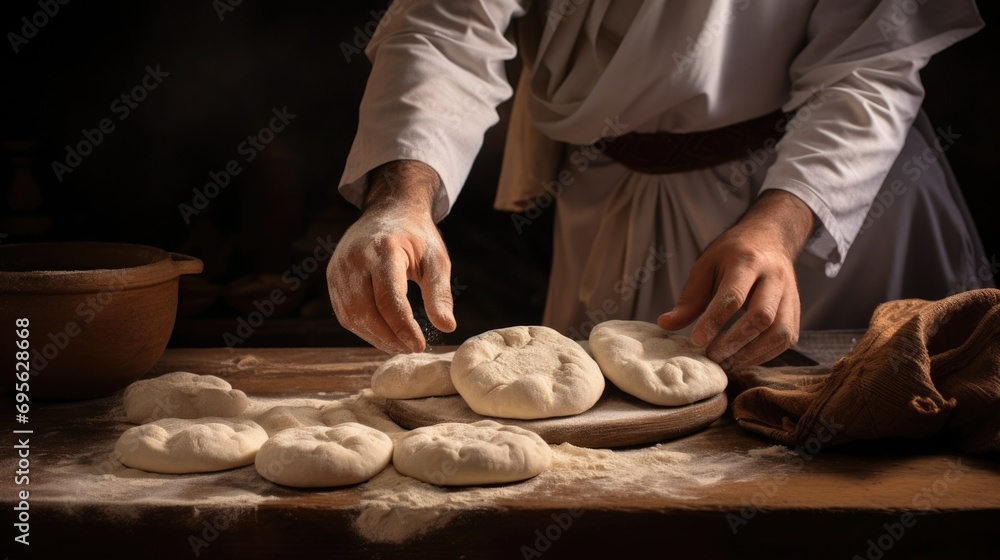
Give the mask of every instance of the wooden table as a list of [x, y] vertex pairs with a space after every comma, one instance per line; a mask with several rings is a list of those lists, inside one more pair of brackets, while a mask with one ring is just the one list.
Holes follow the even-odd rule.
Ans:
[[[34, 557], [55, 557], [54, 552], [128, 558], [293, 558], [312, 552], [320, 557], [549, 558], [644, 557], [651, 550], [664, 557], [694, 554], [699, 558], [915, 558], [995, 557], [1000, 523], [1000, 469], [996, 460], [957, 453], [942, 445], [932, 448], [881, 444], [804, 450], [771, 467], [671, 496], [641, 488], [592, 483], [552, 485], [536, 481], [528, 493], [465, 507], [449, 522], [405, 543], [375, 542], [359, 534], [354, 524], [363, 508], [364, 486], [306, 491], [279, 487], [260, 478], [251, 466], [221, 473], [182, 476], [150, 475], [135, 480], [111, 455], [116, 439], [126, 427], [119, 394], [88, 402], [33, 404], [30, 426], [30, 486], [13, 486], [11, 477], [17, 468], [10, 431], [0, 461], [4, 475], [2, 502], [8, 521], [17, 515], [15, 490], [30, 489], [30, 548], [7, 540], [11, 558], [21, 557], [28, 548]], [[169, 349], [149, 376], [177, 370], [219, 375], [253, 397], [305, 396], [330, 400], [368, 387], [370, 374], [386, 356], [372, 349]], [[694, 455], [694, 461], [709, 461], [723, 453], [746, 457], [756, 449], [774, 449], [773, 443], [740, 430], [727, 416], [703, 432], [662, 446]], [[118, 495], [115, 487], [147, 483], [149, 490]], [[7, 397], [7, 411], [15, 404]]]

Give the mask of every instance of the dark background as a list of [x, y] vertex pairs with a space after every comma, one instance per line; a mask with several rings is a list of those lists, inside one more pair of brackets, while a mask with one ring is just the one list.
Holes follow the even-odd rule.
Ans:
[[[14, 53], [7, 38], [2, 48], [0, 150], [0, 243], [72, 240], [117, 241], [151, 245], [196, 256], [205, 261], [205, 274], [183, 280], [181, 309], [172, 345], [216, 346], [250, 310], [254, 287], [302, 262], [312, 252], [317, 236], [337, 239], [359, 213], [335, 192], [356, 127], [357, 111], [370, 65], [354, 46], [364, 44], [386, 2], [245, 1], [219, 16], [212, 1], [175, 3], [115, 2], [89, 3], [70, 1]], [[455, 344], [488, 328], [540, 322], [551, 250], [551, 215], [517, 233], [508, 214], [492, 210], [504, 130], [503, 124], [489, 131], [485, 147], [452, 214], [440, 226], [453, 258], [458, 332], [433, 338], [433, 344]], [[997, 39], [991, 24], [999, 20], [995, 3], [982, 2], [986, 30], [938, 55], [922, 73], [927, 91], [925, 107], [933, 122], [962, 135], [947, 154], [962, 186], [989, 255], [1000, 253], [994, 196], [1000, 164], [997, 135], [1000, 82], [994, 61]], [[251, 346], [364, 345], [331, 317], [322, 266], [244, 345]], [[73, 171], [57, 181], [51, 162], [66, 160], [66, 145], [76, 145], [106, 117], [116, 126]], [[187, 224], [177, 205], [185, 204], [233, 159], [240, 160], [242, 171]], [[285, 108], [296, 117], [252, 162], [246, 163], [237, 146], [268, 124], [274, 109]], [[170, 74], [123, 120], [110, 107], [115, 98], [141, 84], [149, 65]], [[22, 34], [23, 18], [41, 11], [37, 1], [6, 1], [0, 11], [0, 30]]]

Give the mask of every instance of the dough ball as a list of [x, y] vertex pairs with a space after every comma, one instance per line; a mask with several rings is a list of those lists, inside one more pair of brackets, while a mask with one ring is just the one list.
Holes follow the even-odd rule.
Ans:
[[417, 353], [396, 355], [388, 360], [374, 372], [371, 381], [371, 387], [376, 396], [395, 399], [405, 399], [452, 395], [457, 393], [450, 376], [450, 369], [454, 351], [443, 354]]
[[140, 424], [164, 418], [178, 418], [185, 419], [209, 417], [232, 417], [241, 413], [250, 405], [247, 396], [241, 391], [232, 389], [231, 385], [221, 378], [210, 375], [199, 375], [187, 372], [172, 372], [152, 379], [136, 381], [127, 387], [124, 393], [124, 406], [127, 418], [132, 423]]
[[327, 426], [326, 422], [323, 421], [321, 409], [307, 406], [277, 406], [258, 415], [254, 420], [258, 424], [267, 432], [268, 436], [273, 436], [277, 433], [286, 429], [313, 426]]
[[176, 474], [219, 471], [252, 464], [258, 450], [267, 439], [265, 430], [252, 421], [217, 418], [204, 418], [195, 420], [167, 418], [125, 430], [115, 446], [115, 455], [126, 466], [150, 472]]
[[605, 380], [597, 364], [580, 345], [550, 328], [538, 326], [518, 326], [489, 331], [469, 339], [456, 351], [452, 364], [451, 375], [454, 385], [473, 411], [479, 414], [503, 418], [536, 419], [578, 414], [591, 408], [604, 392]]
[[523, 480], [536, 476], [548, 468], [552, 459], [551, 448], [536, 434], [516, 426], [506, 426], [490, 420], [468, 423], [444, 423], [415, 429], [398, 440], [393, 453], [393, 466], [402, 474], [429, 483], [444, 486], [497, 484]]
[[686, 336], [671, 333], [662, 329], [656, 324], [639, 321], [614, 320], [601, 323], [592, 330], [590, 337], [590, 349], [607, 378], [622, 390], [642, 400], [656, 405], [671, 406], [686, 405], [721, 393], [727, 387], [727, 376], [720, 366], [706, 357], [704, 350], [692, 344]]
[[383, 470], [391, 460], [393, 448], [392, 440], [385, 434], [375, 429], [356, 423], [345, 423], [333, 427], [313, 426], [287, 429], [273, 436], [265, 442], [256, 456], [255, 465], [259, 474], [272, 482], [292, 487], [321, 487], [340, 486], [365, 482]]

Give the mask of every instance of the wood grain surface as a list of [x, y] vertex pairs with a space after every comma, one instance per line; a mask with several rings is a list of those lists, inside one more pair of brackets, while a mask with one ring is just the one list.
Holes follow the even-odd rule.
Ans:
[[[599, 472], [569, 482], [540, 476], [491, 501], [476, 502], [474, 490], [448, 490], [443, 497], [465, 502], [446, 523], [404, 543], [380, 542], [363, 536], [355, 527], [367, 508], [365, 485], [334, 489], [298, 490], [270, 484], [249, 467], [202, 475], [145, 475], [120, 467], [111, 452], [118, 437], [126, 428], [119, 395], [75, 403], [33, 403], [30, 424], [30, 486], [12, 484], [19, 463], [10, 430], [0, 457], [0, 503], [8, 515], [8, 557], [197, 558], [594, 558], [660, 555], [723, 558], [994, 558], [1000, 513], [1000, 468], [996, 457], [968, 456], [939, 441], [911, 445], [886, 442], [845, 447], [790, 450], [780, 462], [751, 463], [763, 466], [674, 494], [671, 479], [658, 482], [639, 466], [621, 476], [624, 483]], [[219, 375], [255, 398], [300, 397], [333, 400], [368, 387], [370, 375], [387, 356], [372, 349], [170, 349], [149, 375], [180, 370]], [[659, 449], [688, 455], [692, 465], [711, 465], [723, 458], [773, 454], [774, 443], [740, 430], [726, 415], [701, 432], [660, 444]], [[30, 552], [13, 541], [13, 518], [19, 490], [30, 490]], [[414, 505], [388, 512], [404, 516]]]

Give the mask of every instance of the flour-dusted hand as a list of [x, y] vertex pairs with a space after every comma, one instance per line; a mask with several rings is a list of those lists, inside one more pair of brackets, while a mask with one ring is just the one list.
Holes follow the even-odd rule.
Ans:
[[346, 232], [337, 247], [326, 271], [333, 310], [342, 325], [381, 350], [395, 353], [424, 351], [425, 340], [406, 297], [408, 279], [415, 281], [420, 287], [429, 320], [439, 331], [450, 332], [456, 328], [450, 284], [451, 263], [444, 243], [433, 221], [431, 209], [440, 187], [440, 179], [432, 168], [417, 161], [394, 161], [373, 170], [369, 177], [370, 189], [365, 201], [363, 215]]
[[[707, 345], [707, 356], [727, 370], [735, 366], [761, 364], [797, 343], [800, 323], [800, 304], [793, 263], [814, 228], [815, 218], [807, 206], [795, 196], [783, 191], [770, 190], [764, 192], [738, 223], [715, 240], [694, 265], [685, 287], [674, 308], [660, 317], [658, 323], [664, 330], [682, 329], [701, 315], [692, 330], [691, 341], [698, 345]], [[741, 308], [747, 311], [723, 332], [723, 328]]]

